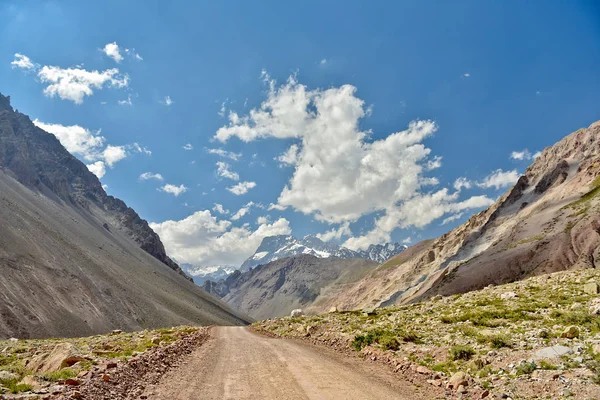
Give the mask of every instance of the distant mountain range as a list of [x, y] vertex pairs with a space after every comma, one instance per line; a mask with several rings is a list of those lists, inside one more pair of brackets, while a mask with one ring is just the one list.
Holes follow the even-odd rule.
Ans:
[[195, 266], [191, 264], [181, 264], [180, 266], [185, 273], [189, 276], [193, 278], [194, 283], [200, 286], [206, 281], [210, 280], [213, 281], [218, 281], [225, 278], [238, 269], [232, 266], [221, 266], [199, 267]]
[[291, 257], [299, 255], [311, 255], [320, 258], [328, 258], [332, 257], [345, 259], [356, 258], [360, 258], [374, 261], [378, 263], [382, 263], [405, 250], [407, 246], [396, 243], [390, 243], [383, 245], [370, 245], [366, 251], [354, 251], [332, 243], [327, 243], [312, 235], [309, 235], [299, 239], [289, 235], [273, 236], [265, 237], [255, 253], [244, 262], [240, 269], [243, 273], [259, 265], [266, 264], [279, 259]]

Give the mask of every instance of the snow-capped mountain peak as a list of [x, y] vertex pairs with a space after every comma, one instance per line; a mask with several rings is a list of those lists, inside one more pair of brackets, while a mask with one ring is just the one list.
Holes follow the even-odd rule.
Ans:
[[399, 253], [408, 247], [397, 243], [390, 243], [383, 245], [372, 245], [365, 251], [355, 251], [330, 243], [324, 242], [315, 236], [308, 235], [300, 239], [287, 235], [274, 236], [265, 237], [253, 256], [249, 258], [242, 264], [241, 271], [246, 271], [251, 269], [258, 265], [265, 264], [275, 260], [302, 254], [309, 254], [321, 258], [327, 258], [331, 257], [342, 258], [363, 258], [382, 263], [391, 257]]

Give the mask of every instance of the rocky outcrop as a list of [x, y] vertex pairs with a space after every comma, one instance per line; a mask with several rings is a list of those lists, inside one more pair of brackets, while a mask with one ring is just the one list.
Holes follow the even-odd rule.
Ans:
[[122, 230], [144, 250], [174, 270], [191, 280], [166, 254], [164, 247], [159, 237], [137, 213], [122, 201], [106, 194], [98, 178], [80, 161], [73, 156], [64, 148], [56, 137], [35, 126], [29, 117], [14, 110], [10, 104], [10, 98], [0, 94], [0, 168], [14, 176], [20, 183], [45, 193], [50, 193], [63, 201], [87, 210], [92, 206], [100, 207], [106, 211], [112, 226]]

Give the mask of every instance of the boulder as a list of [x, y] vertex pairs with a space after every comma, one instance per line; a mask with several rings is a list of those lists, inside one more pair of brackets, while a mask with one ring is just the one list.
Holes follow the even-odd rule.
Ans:
[[362, 310], [362, 314], [365, 315], [369, 316], [370, 315], [376, 315], [377, 313], [376, 308], [374, 307], [367, 307]]
[[457, 387], [462, 386], [464, 387], [468, 386], [468, 377], [466, 373], [459, 371], [452, 375], [448, 382], [449, 387], [454, 388], [459, 388]]
[[304, 313], [302, 309], [294, 309], [293, 311], [292, 309], [290, 316], [293, 317], [299, 317], [304, 315]]
[[80, 351], [72, 343], [58, 343], [50, 353], [43, 353], [33, 357], [27, 366], [28, 370], [41, 373], [58, 371], [63, 368], [69, 367], [77, 363], [86, 360], [80, 355]]
[[30, 386], [33, 390], [38, 390], [42, 388], [42, 384], [33, 376], [31, 375], [27, 375], [17, 384], [22, 385], [26, 385]]
[[329, 309], [329, 313], [334, 313], [338, 312], [338, 308], [334, 306]]
[[558, 346], [554, 346], [543, 348], [534, 353], [533, 359], [545, 359], [545, 358], [549, 359], [558, 358], [565, 355], [572, 353], [572, 349], [566, 346], [556, 345]]
[[561, 335], [561, 337], [571, 339], [578, 337], [579, 337], [580, 331], [579, 327], [574, 326], [570, 326], [564, 330]]
[[595, 295], [599, 293], [600, 293], [600, 286], [595, 282], [587, 282], [583, 287], [584, 292], [590, 294]]
[[502, 300], [505, 300], [517, 298], [519, 296], [514, 292], [504, 292], [506, 293], [502, 293], [500, 296]]

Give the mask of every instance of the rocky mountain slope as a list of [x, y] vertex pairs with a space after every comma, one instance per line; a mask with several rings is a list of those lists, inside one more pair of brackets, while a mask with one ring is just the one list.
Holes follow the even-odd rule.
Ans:
[[303, 254], [311, 255], [321, 258], [335, 257], [340, 258], [362, 258], [382, 263], [390, 258], [406, 249], [407, 246], [396, 243], [394, 244], [390, 243], [383, 245], [372, 245], [366, 250], [354, 251], [337, 245], [332, 243], [327, 243], [314, 236], [310, 235], [300, 239], [287, 235], [265, 237], [256, 251], [254, 255], [247, 259], [241, 266], [241, 271], [245, 272], [259, 265], [264, 264], [280, 259]]
[[85, 335], [115, 329], [133, 329], [190, 324], [243, 324], [244, 317], [236, 314], [223, 303], [196, 287], [182, 272], [178, 265], [168, 258], [159, 238], [137, 214], [120, 200], [106, 194], [99, 181], [84, 164], [68, 153], [54, 136], [36, 127], [28, 117], [11, 109], [10, 98], [0, 95], [0, 222], [0, 337], [32, 337]]
[[247, 272], [236, 271], [225, 279], [216, 282], [206, 281], [203, 287], [206, 291], [220, 297], [232, 307], [257, 319], [269, 318], [286, 315], [296, 308], [306, 308], [314, 304], [318, 304], [321, 296], [327, 293], [339, 293], [345, 285], [358, 279], [378, 266], [377, 262], [360, 258], [354, 258], [344, 259], [331, 257], [327, 258], [319, 258], [312, 255], [304, 254], [277, 260], [264, 265], [260, 265]]
[[546, 148], [513, 187], [488, 209], [472, 217], [464, 224], [436, 239], [420, 243], [386, 262], [339, 295], [323, 299], [321, 312], [333, 305], [345, 309], [398, 304], [431, 297], [437, 294], [445, 295], [465, 292], [545, 273], [569, 269], [596, 267], [598, 262], [600, 239], [600, 134], [600, 121], [588, 127], [578, 130], [551, 147]]

